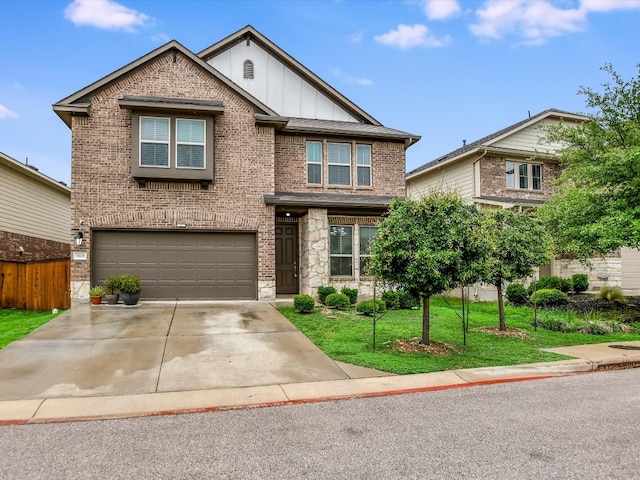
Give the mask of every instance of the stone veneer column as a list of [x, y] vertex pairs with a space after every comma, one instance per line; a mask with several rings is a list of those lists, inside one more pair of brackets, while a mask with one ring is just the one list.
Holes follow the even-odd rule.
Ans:
[[306, 216], [299, 222], [300, 232], [300, 292], [306, 294], [314, 296], [319, 286], [328, 285], [329, 281], [329, 229], [327, 211], [326, 209], [320, 209], [310, 208]]

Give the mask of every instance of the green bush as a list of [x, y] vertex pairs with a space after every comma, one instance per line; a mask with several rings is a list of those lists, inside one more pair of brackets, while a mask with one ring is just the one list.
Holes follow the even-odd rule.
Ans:
[[104, 286], [107, 292], [107, 293], [112, 294], [117, 290], [120, 288], [120, 278], [118, 277], [112, 276], [108, 276], [104, 282]]
[[371, 316], [375, 313], [381, 313], [386, 310], [386, 306], [384, 300], [376, 300], [374, 304], [374, 300], [366, 300], [358, 303], [357, 302], [356, 309], [357, 312], [365, 315]]
[[546, 307], [566, 304], [569, 300], [567, 294], [559, 290], [555, 289], [542, 289], [538, 290], [531, 295], [530, 300], [532, 303], [540, 305]]
[[386, 291], [382, 293], [382, 299], [385, 304], [387, 309], [392, 310], [396, 310], [400, 309], [400, 303], [399, 292], [395, 291]]
[[400, 305], [400, 309], [411, 309], [416, 307], [420, 307], [420, 299], [407, 291], [401, 290], [397, 292], [398, 296]]
[[141, 289], [141, 284], [140, 277], [136, 275], [130, 274], [122, 274], [118, 280], [118, 287], [121, 292], [133, 294], [134, 293], [139, 293]]
[[411, 309], [420, 306], [420, 300], [409, 292], [402, 290], [398, 290], [396, 291], [387, 291], [382, 293], [382, 299], [385, 303], [388, 310]]
[[554, 289], [559, 290], [565, 293], [569, 292], [572, 287], [571, 279], [563, 279], [559, 277], [555, 276], [542, 276], [538, 281], [532, 282], [528, 290], [530, 295], [536, 290], [549, 289]]
[[526, 303], [528, 299], [528, 292], [524, 285], [520, 283], [512, 283], [507, 286], [506, 291], [506, 297], [509, 302], [515, 305], [521, 305]]
[[355, 305], [357, 302], [358, 294], [358, 290], [356, 289], [349, 288], [345, 286], [341, 289], [341, 293], [347, 295], [350, 301], [351, 305]]
[[627, 304], [627, 300], [624, 293], [620, 287], [612, 286], [603, 286], [600, 290], [595, 296], [595, 298], [608, 300], [613, 303]]
[[106, 294], [106, 289], [102, 286], [96, 285], [89, 290], [89, 295], [92, 296], [97, 296], [101, 297]]
[[568, 333], [575, 332], [576, 329], [575, 324], [572, 320], [565, 318], [558, 313], [560, 312], [549, 312], [549, 314], [541, 314], [538, 318], [537, 325], [547, 330]]
[[571, 279], [572, 281], [573, 289], [576, 293], [580, 293], [588, 290], [589, 286], [589, 279], [588, 275], [584, 274], [574, 274]]
[[320, 286], [317, 291], [318, 295], [318, 298], [321, 303], [326, 304], [326, 298], [328, 295], [336, 293], [336, 289], [334, 287], [330, 286]]
[[294, 296], [294, 309], [301, 313], [310, 313], [314, 311], [315, 304], [315, 300], [309, 295], [300, 294]]
[[340, 310], [346, 310], [350, 305], [350, 301], [346, 294], [338, 293], [333, 293], [328, 295], [325, 299], [325, 304], [329, 307], [336, 308]]

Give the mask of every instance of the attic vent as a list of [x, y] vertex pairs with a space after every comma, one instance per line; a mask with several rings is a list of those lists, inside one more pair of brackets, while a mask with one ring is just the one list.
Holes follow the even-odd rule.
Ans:
[[250, 60], [245, 60], [244, 62], [243, 73], [243, 77], [246, 79], [253, 79], [254, 77], [254, 65], [252, 61]]

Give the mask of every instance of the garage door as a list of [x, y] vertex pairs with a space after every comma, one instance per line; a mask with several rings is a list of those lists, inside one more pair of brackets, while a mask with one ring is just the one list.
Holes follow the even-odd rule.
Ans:
[[626, 289], [640, 289], [640, 253], [638, 250], [629, 248], [621, 248], [622, 279], [622, 287]]
[[219, 300], [248, 299], [255, 300], [257, 296], [257, 253], [255, 233], [148, 231], [94, 231], [92, 241], [92, 284], [102, 283], [107, 276], [131, 273], [139, 275], [142, 281], [142, 299], [215, 299]]

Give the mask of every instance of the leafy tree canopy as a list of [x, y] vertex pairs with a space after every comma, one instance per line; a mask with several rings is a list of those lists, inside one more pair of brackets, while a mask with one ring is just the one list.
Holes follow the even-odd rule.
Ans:
[[403, 198], [392, 201], [388, 215], [381, 223], [371, 247], [372, 256], [370, 263], [371, 272], [379, 278], [402, 288], [423, 299], [423, 343], [429, 343], [429, 297], [478, 280], [481, 276], [486, 265], [488, 245], [483, 241], [480, 230], [481, 223], [475, 206], [465, 205], [458, 194], [445, 192], [434, 192], [417, 200]]
[[640, 248], [640, 63], [637, 67], [639, 72], [635, 78], [624, 80], [609, 63], [601, 69], [611, 76], [610, 81], [602, 85], [603, 91], [599, 92], [587, 87], [580, 87], [579, 94], [585, 95], [587, 107], [595, 111], [589, 120], [577, 126], [561, 125], [549, 128], [547, 134], [549, 140], [564, 142], [568, 147], [561, 152], [561, 159], [564, 169], [558, 184], [558, 194], [539, 209], [539, 215], [544, 220], [553, 236], [556, 253], [572, 254], [583, 260], [596, 255], [603, 255], [622, 246]]

